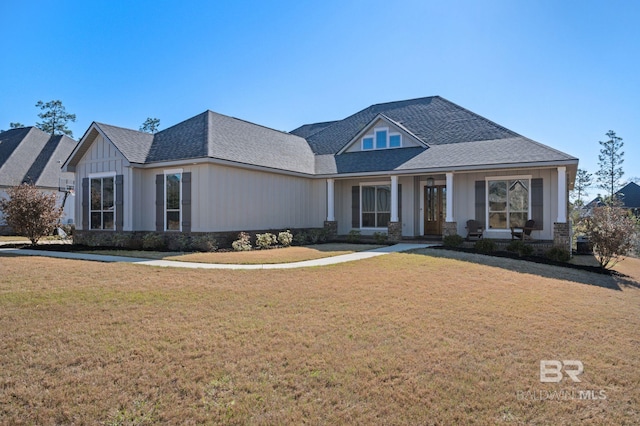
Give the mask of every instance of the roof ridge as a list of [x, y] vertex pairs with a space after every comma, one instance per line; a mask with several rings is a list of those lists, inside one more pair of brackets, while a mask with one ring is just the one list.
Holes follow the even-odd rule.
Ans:
[[472, 111], [453, 102], [447, 99], [440, 96], [434, 96], [437, 98], [451, 105], [472, 115], [477, 117], [482, 120], [496, 127], [501, 130], [506, 131], [515, 135], [516, 136], [525, 137], [518, 133], [499, 124], [479, 114]]
[[301, 138], [301, 137], [282, 130], [280, 130], [260, 124], [243, 119], [236, 117], [216, 112], [211, 110], [207, 110], [207, 112], [223, 117], [228, 118], [244, 123], [252, 125], [283, 134], [289, 136]]

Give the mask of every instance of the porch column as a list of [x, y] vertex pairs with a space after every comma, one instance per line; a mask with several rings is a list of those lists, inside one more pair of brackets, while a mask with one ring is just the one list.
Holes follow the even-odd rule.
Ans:
[[453, 183], [453, 172], [447, 172], [446, 175], [446, 217], [445, 222], [453, 222], [455, 221], [453, 213], [453, 190], [454, 192]]
[[558, 201], [558, 216], [556, 222], [559, 223], [567, 223], [567, 192], [566, 171], [566, 167], [557, 167], [558, 177]]
[[391, 215], [390, 222], [399, 222], [398, 213], [398, 176], [391, 176]]
[[334, 194], [334, 179], [327, 179], [327, 222], [331, 222], [335, 221]]

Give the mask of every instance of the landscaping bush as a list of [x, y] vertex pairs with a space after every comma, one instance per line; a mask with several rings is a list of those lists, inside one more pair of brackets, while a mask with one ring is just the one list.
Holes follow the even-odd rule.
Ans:
[[13, 230], [18, 235], [27, 237], [34, 246], [42, 237], [50, 235], [58, 224], [63, 212], [61, 208], [57, 206], [57, 202], [56, 195], [44, 193], [33, 185], [24, 183], [18, 186], [12, 187], [5, 190], [10, 199], [0, 199], [0, 211], [4, 216], [4, 220]]
[[531, 256], [534, 251], [533, 247], [520, 240], [513, 240], [506, 248], [507, 251], [517, 253], [519, 257], [527, 256]]
[[249, 234], [245, 232], [240, 232], [242, 233], [238, 234], [238, 239], [233, 242], [232, 244], [232, 248], [236, 251], [247, 251], [252, 250], [252, 247]]
[[619, 207], [604, 206], [594, 208], [591, 216], [585, 219], [585, 234], [589, 241], [593, 246], [594, 252], [598, 261], [603, 268], [610, 268], [614, 266], [626, 255], [635, 249], [637, 236], [636, 221], [630, 213]]
[[555, 261], [562, 262], [566, 262], [570, 260], [570, 254], [568, 250], [561, 247], [555, 246], [546, 252], [545, 255], [548, 259]]
[[352, 243], [360, 243], [361, 233], [359, 230], [352, 230], [348, 233], [347, 238], [347, 242]]
[[496, 249], [496, 245], [495, 242], [490, 239], [481, 239], [476, 242], [474, 246], [475, 250], [479, 253], [485, 254], [489, 254], [493, 253]]
[[462, 236], [455, 234], [451, 235], [448, 235], [443, 238], [443, 245], [446, 247], [454, 248], [462, 246], [464, 239]]
[[191, 246], [193, 250], [201, 252], [215, 252], [218, 248], [217, 240], [210, 235], [196, 235], [191, 238]]
[[261, 234], [256, 234], [256, 246], [257, 246], [261, 249], [267, 249], [271, 246], [275, 244], [277, 244], [277, 238], [274, 234], [270, 233], [265, 233]]
[[112, 237], [111, 241], [111, 245], [114, 247], [123, 248], [128, 248], [130, 242], [130, 238], [127, 234], [119, 233], [115, 233]]
[[293, 236], [293, 244], [296, 245], [301, 246], [307, 244], [308, 240], [308, 234], [305, 232], [299, 232]]
[[291, 230], [287, 230], [279, 233], [277, 238], [279, 243], [284, 247], [287, 247], [291, 245], [294, 237], [293, 236], [290, 231]]
[[387, 235], [386, 233], [378, 232], [374, 232], [373, 237], [376, 243], [381, 245], [386, 243], [387, 239]]
[[155, 233], [148, 233], [143, 236], [142, 241], [142, 248], [146, 250], [162, 250], [165, 246], [163, 235]]
[[189, 236], [179, 233], [181, 234], [171, 234], [167, 236], [167, 246], [168, 250], [173, 251], [177, 251], [182, 252], [188, 250], [190, 247], [190, 240]]

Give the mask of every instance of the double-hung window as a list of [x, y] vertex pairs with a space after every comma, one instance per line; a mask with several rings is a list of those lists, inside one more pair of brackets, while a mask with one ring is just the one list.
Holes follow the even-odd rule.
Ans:
[[92, 177], [90, 179], [90, 210], [89, 214], [90, 224], [90, 229], [95, 230], [111, 230], [115, 229], [115, 176]]
[[181, 182], [182, 178], [182, 172], [168, 171], [165, 174], [165, 230], [170, 231], [181, 231], [181, 218], [182, 212], [181, 208], [182, 194]]
[[489, 228], [494, 229], [508, 229], [511, 227], [523, 227], [530, 216], [530, 178], [521, 178], [523, 179], [487, 180], [488, 192], [488, 210]]
[[371, 185], [367, 186], [361, 186], [361, 228], [386, 228], [390, 220], [391, 212], [391, 190], [390, 185]]

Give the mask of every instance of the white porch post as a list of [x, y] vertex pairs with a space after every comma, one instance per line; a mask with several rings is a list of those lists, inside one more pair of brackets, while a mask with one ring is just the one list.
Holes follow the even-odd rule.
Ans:
[[398, 176], [391, 176], [391, 215], [390, 222], [399, 222], [398, 213]]
[[567, 192], [566, 171], [566, 167], [562, 166], [557, 168], [558, 176], [558, 201], [558, 216], [556, 222], [559, 223], [567, 223]]
[[453, 213], [453, 172], [447, 172], [446, 175], [446, 217], [445, 222], [453, 222], [455, 221]]
[[335, 221], [334, 192], [334, 179], [327, 179], [327, 221], [331, 222]]

